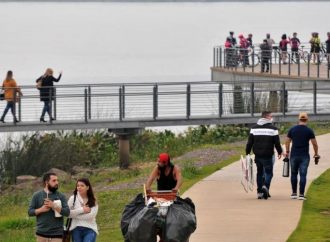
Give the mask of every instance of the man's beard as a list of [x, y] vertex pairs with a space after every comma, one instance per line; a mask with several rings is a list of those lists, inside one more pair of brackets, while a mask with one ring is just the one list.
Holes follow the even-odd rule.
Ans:
[[158, 164], [158, 168], [159, 170], [164, 172], [167, 166], [168, 165], [160, 166]]
[[55, 193], [57, 191], [58, 187], [58, 185], [53, 186], [55, 187], [48, 185], [48, 190], [53, 193]]

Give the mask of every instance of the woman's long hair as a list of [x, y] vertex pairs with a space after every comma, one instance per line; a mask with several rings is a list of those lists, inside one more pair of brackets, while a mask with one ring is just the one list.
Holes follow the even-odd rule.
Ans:
[[90, 188], [88, 189], [87, 192], [88, 201], [86, 205], [88, 205], [91, 209], [91, 207], [95, 206], [96, 202], [96, 198], [95, 198], [91, 184], [88, 178], [81, 178], [77, 180], [76, 187], [74, 191], [74, 195], [76, 196], [78, 192], [77, 190], [77, 186], [78, 182], [82, 182], [83, 183], [87, 186]]

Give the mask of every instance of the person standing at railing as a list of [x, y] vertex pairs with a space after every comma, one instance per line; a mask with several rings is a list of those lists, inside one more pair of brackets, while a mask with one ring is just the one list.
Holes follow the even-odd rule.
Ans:
[[330, 32], [328, 32], [327, 35], [327, 40], [325, 42], [326, 46], [327, 60], [329, 70], [330, 68]]
[[40, 121], [41, 122], [46, 122], [44, 118], [47, 111], [50, 120], [54, 120], [51, 113], [51, 103], [53, 99], [54, 101], [54, 94], [55, 90], [53, 86], [54, 86], [54, 82], [59, 82], [61, 78], [62, 74], [62, 72], [61, 71], [58, 77], [58, 78], [53, 77], [53, 71], [51, 68], [47, 68], [45, 74], [40, 77], [36, 80], [37, 86], [40, 92], [40, 101], [44, 102], [44, 106], [41, 114]]
[[237, 44], [236, 38], [234, 36], [234, 32], [232, 31], [229, 32], [229, 37], [228, 37], [231, 43], [232, 47], [235, 47]]
[[[267, 40], [268, 39], [264, 39], [262, 44], [260, 45], [261, 55], [261, 72], [269, 72], [269, 64], [271, 57], [271, 51], [272, 51], [270, 46], [268, 45]], [[266, 67], [266, 71], [265, 69]]]
[[266, 35], [267, 44], [270, 46], [271, 50], [272, 49], [274, 44], [275, 44], [274, 38], [273, 40], [268, 32]]
[[250, 33], [249, 35], [248, 33], [248, 38], [245, 39], [248, 41], [248, 47], [254, 48], [253, 47], [253, 40], [252, 39], [253, 35]]
[[321, 47], [321, 41], [317, 32], [313, 32], [312, 35], [312, 37], [309, 42], [310, 42], [311, 46], [311, 54], [313, 57], [313, 63], [315, 64], [317, 59], [317, 62], [319, 62], [319, 55]]
[[238, 36], [240, 40], [240, 45], [239, 43], [240, 49], [240, 59], [241, 59], [244, 66], [248, 66], [249, 65], [248, 54], [248, 45], [249, 45], [248, 41], [244, 38], [243, 34], [239, 34]]
[[226, 40], [224, 47], [225, 45], [225, 57], [226, 55], [225, 62], [226, 60], [225, 66], [228, 67], [233, 67], [235, 66], [234, 57], [234, 51], [235, 53], [234, 46], [233, 47], [232, 42], [230, 38], [228, 36]]
[[[4, 92], [4, 98], [7, 102], [7, 104], [3, 113], [0, 120], [1, 122], [5, 123], [5, 117], [10, 108], [11, 111], [13, 116], [14, 122], [18, 122], [20, 121], [16, 118], [15, 111], [16, 102], [18, 101], [19, 97], [23, 95], [15, 80], [13, 78], [13, 72], [9, 70], [7, 73], [5, 80], [4, 80], [2, 85], [2, 89]], [[19, 95], [16, 94], [18, 93]]]
[[298, 50], [300, 45], [300, 41], [298, 37], [297, 39], [297, 34], [295, 31], [293, 34], [293, 38], [291, 38], [289, 37], [290, 44], [291, 46], [291, 55], [292, 53], [291, 59], [294, 60], [295, 58], [295, 62], [298, 63], [300, 56], [299, 58]]
[[287, 46], [290, 42], [287, 39], [287, 35], [285, 34], [283, 34], [281, 38], [281, 40], [279, 44], [279, 47], [281, 51], [281, 59], [283, 64], [287, 64]]

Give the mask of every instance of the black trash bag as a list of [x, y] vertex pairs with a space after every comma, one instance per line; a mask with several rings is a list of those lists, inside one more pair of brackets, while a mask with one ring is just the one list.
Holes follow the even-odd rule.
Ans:
[[145, 200], [142, 194], [143, 193], [141, 193], [137, 195], [135, 199], [131, 201], [128, 205], [126, 205], [124, 210], [122, 214], [121, 223], [121, 230], [125, 240], [123, 241], [128, 242], [129, 242], [127, 233], [130, 222], [135, 215], [145, 207]]
[[165, 242], [187, 242], [191, 234], [195, 231], [196, 227], [196, 217], [191, 206], [186, 203], [178, 204], [180, 203], [173, 203], [169, 208], [166, 219], [165, 238]]
[[180, 197], [176, 197], [176, 201], [175, 199], [174, 204], [178, 204], [183, 205], [186, 209], [190, 210], [194, 215], [195, 213], [195, 206], [191, 199], [188, 197], [184, 199], [183, 199]]
[[134, 216], [129, 225], [127, 234], [128, 236], [128, 241], [133, 242], [156, 242], [157, 240], [157, 232], [156, 219], [158, 211], [158, 208], [152, 208], [144, 207], [139, 213]]

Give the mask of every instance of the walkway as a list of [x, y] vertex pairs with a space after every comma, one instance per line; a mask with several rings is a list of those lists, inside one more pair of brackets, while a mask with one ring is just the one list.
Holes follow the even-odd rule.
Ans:
[[[303, 202], [299, 200], [291, 200], [289, 197], [291, 193], [289, 178], [282, 177], [282, 162], [277, 161], [274, 170], [274, 176], [270, 192], [273, 197], [268, 200], [260, 200], [256, 199], [256, 191], [246, 194], [240, 183], [240, 163], [237, 162], [215, 173], [196, 184], [189, 191], [185, 193], [183, 197], [189, 196], [194, 202], [196, 206], [197, 216], [197, 229], [191, 237], [190, 242], [262, 242], [285, 242], [296, 227], [299, 220]], [[311, 162], [308, 175], [308, 184], [326, 170], [330, 167], [330, 159], [325, 160], [325, 157], [330, 157], [330, 151], [328, 148], [330, 138], [330, 134], [317, 137], [321, 159], [318, 167]]]

